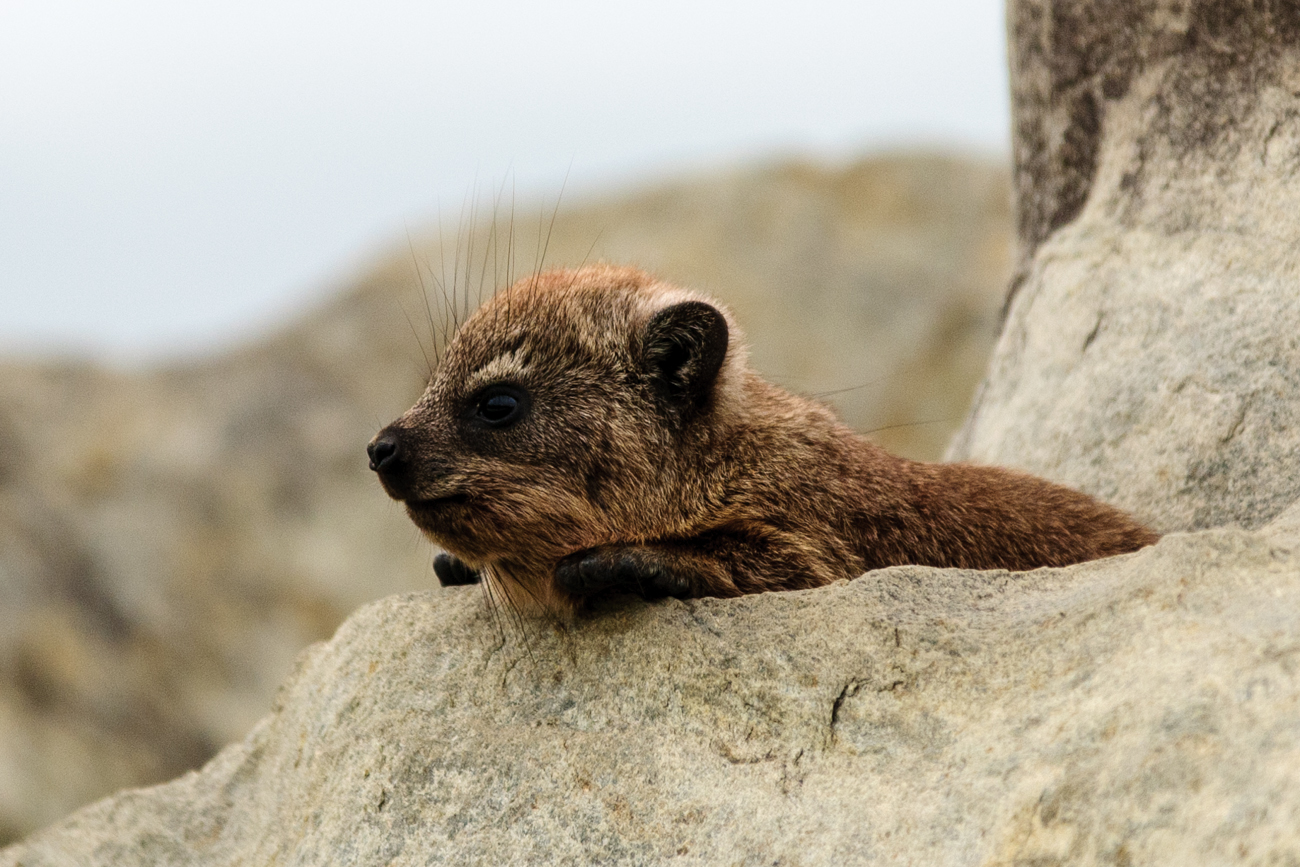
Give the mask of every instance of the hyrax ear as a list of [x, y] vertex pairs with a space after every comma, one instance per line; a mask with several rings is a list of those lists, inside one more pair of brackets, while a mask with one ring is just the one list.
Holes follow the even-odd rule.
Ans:
[[686, 301], [668, 307], [655, 314], [646, 325], [643, 335], [643, 366], [660, 393], [672, 403], [683, 408], [696, 408], [707, 399], [725, 358], [729, 339], [728, 326], [722, 313], [711, 305], [698, 301]]

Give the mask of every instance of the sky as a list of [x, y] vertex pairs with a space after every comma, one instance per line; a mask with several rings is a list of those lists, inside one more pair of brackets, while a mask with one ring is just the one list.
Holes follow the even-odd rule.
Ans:
[[470, 191], [510, 182], [518, 196], [581, 198], [584, 193], [644, 185], [658, 178], [785, 156], [843, 160], [874, 151], [920, 145], [1004, 155], [1010, 151], [1003, 5], [995, 0], [830, 0], [723, 2], [708, 0], [461, 0], [457, 2], [293, 0], [0, 0], [0, 354], [61, 352], [132, 362], [215, 349], [281, 319], [334, 289], [378, 251], [458, 210]]

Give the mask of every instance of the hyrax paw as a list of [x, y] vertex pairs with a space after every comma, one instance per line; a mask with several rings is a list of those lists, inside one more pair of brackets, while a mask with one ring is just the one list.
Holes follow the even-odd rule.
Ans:
[[476, 584], [480, 583], [481, 575], [454, 556], [447, 553], [439, 553], [433, 561], [434, 570], [442, 586], [459, 586]]
[[557, 585], [561, 590], [577, 596], [585, 596], [607, 590], [620, 590], [637, 593], [647, 599], [686, 595], [689, 587], [661, 561], [644, 549], [632, 547], [609, 547], [586, 550], [570, 555], [559, 562], [555, 573]]
[[605, 549], [594, 549], [573, 554], [566, 557], [557, 564], [555, 574], [557, 585], [563, 591], [580, 596], [588, 595], [621, 585], [624, 569], [620, 569], [618, 559]]

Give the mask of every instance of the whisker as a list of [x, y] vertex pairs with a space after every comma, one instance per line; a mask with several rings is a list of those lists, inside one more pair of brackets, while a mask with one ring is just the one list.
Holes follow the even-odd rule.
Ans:
[[910, 427], [920, 426], [943, 423], [951, 423], [960, 419], [957, 417], [949, 416], [941, 418], [919, 421], [893, 424], [857, 432], [863, 435], [868, 435], [879, 432]]
[[[451, 299], [454, 306], [454, 314], [456, 325], [456, 329], [460, 330], [460, 325], [464, 320], [460, 305], [460, 248], [465, 232], [465, 208], [472, 206], [468, 194], [460, 202], [460, 223], [456, 228], [456, 245], [455, 258], [451, 266]], [[470, 303], [468, 297], [464, 304]]]
[[586, 265], [592, 253], [603, 235], [604, 227], [602, 227], [597, 233], [596, 237], [581, 261], [579, 267], [580, 268]]
[[494, 579], [485, 574], [480, 583], [488, 607], [489, 613], [501, 641], [503, 645], [508, 638], [498, 608], [499, 604], [496, 598], [493, 587]]
[[[558, 194], [556, 201], [546, 233], [545, 240], [541, 250], [540, 261], [535, 268], [535, 271], [544, 269], [546, 256], [548, 251], [555, 223], [563, 196], [570, 174], [572, 167], [572, 158]], [[539, 225], [539, 236], [540, 234], [540, 223]]]
[[[816, 398], [821, 398], [859, 390], [873, 386], [890, 379], [888, 375], [879, 377], [858, 385], [825, 391], [811, 393], [808, 396]], [[778, 380], [780, 378], [774, 377], [770, 377], [774, 380]]]
[[[409, 225], [405, 225], [405, 230], [408, 247], [419, 286], [420, 294], [429, 330], [429, 334], [439, 366], [441, 366], [441, 354], [439, 346], [439, 338], [430, 307], [427, 288], [410, 232]], [[428, 365], [429, 359], [421, 342], [421, 349]], [[429, 365], [431, 379], [433, 374], [433, 366]], [[407, 315], [408, 323], [412, 320]], [[412, 331], [415, 326], [411, 322]]]
[[[514, 282], [515, 238], [515, 217], [517, 200], [514, 180], [512, 177], [511, 186], [512, 195], [511, 200], [510, 220], [508, 227], [506, 274], [506, 286], [513, 286]], [[511, 306], [512, 296], [508, 294], [506, 306], [506, 323], [509, 324], [512, 320], [512, 311]]]
[[428, 368], [428, 375], [431, 379], [433, 375], [433, 367], [422, 341], [417, 331], [409, 314], [403, 305], [399, 301], [399, 305], [415, 339]]
[[519, 607], [515, 600], [511, 591], [511, 587], [527, 590], [520, 582], [509, 576], [502, 576], [500, 588], [508, 610], [511, 615], [521, 641], [531, 661], [536, 665], [536, 659], [533, 654], [525, 620]]
[[470, 201], [469, 221], [466, 233], [466, 252], [464, 296], [464, 313], [467, 320], [471, 311], [470, 304], [470, 292], [473, 283], [472, 268], [474, 260], [473, 251], [477, 231], [479, 194], [478, 189], [478, 176], [476, 172], [472, 194]]
[[439, 204], [438, 217], [440, 270], [442, 277], [441, 282], [436, 281], [443, 300], [442, 315], [444, 343], [448, 341], [453, 333], [454, 322], [450, 321], [454, 318], [454, 305], [449, 294], [447, 286], [445, 243], [446, 236], [442, 219], [441, 207]]

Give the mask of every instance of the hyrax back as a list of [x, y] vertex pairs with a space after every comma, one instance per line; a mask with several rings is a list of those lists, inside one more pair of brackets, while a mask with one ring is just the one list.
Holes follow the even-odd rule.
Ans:
[[717, 303], [633, 269], [594, 266], [536, 274], [497, 294], [466, 321], [447, 348], [442, 364], [416, 405], [371, 441], [371, 466], [390, 495], [405, 502], [412, 520], [448, 554], [434, 563], [443, 583], [469, 583], [484, 575], [515, 602], [563, 613], [593, 594], [619, 589], [654, 596], [731, 596], [768, 590], [815, 587], [874, 568], [902, 564], [1021, 570], [1062, 565], [1137, 550], [1158, 537], [1123, 513], [1071, 489], [1008, 470], [959, 464], [925, 464], [894, 457], [846, 428], [825, 407], [772, 386], [749, 369], [734, 321]]

